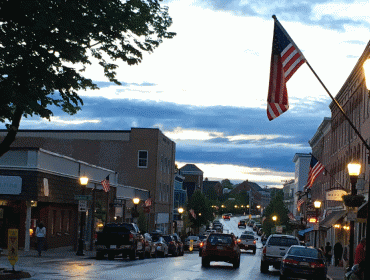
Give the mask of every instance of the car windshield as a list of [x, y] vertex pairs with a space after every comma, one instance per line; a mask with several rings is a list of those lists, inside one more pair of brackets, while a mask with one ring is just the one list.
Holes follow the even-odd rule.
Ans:
[[268, 245], [278, 246], [282, 246], [289, 247], [293, 245], [298, 245], [298, 240], [294, 238], [278, 237], [271, 237], [269, 241], [268, 240]]
[[171, 237], [172, 236], [163, 236], [163, 237], [166, 242], [170, 242], [173, 241]]
[[252, 235], [248, 235], [242, 234], [240, 237], [240, 239], [250, 239], [254, 240], [254, 236]]
[[293, 247], [292, 246], [288, 252], [288, 255], [301, 256], [302, 256], [313, 258], [319, 258], [319, 254], [317, 249], [311, 248]]
[[161, 237], [159, 236], [153, 235], [152, 237], [152, 241], [157, 242], [161, 240]]
[[212, 245], [221, 244], [231, 244], [232, 242], [232, 237], [229, 235], [215, 235], [213, 234], [209, 236], [208, 240]]

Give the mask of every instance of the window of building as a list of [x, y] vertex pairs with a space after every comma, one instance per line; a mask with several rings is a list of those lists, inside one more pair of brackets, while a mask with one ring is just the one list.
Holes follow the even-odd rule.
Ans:
[[148, 151], [143, 150], [139, 150], [138, 153], [138, 167], [144, 168], [148, 167]]

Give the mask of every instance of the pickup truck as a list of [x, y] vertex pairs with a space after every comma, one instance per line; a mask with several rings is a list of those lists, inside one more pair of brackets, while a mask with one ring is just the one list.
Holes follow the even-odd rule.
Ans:
[[96, 247], [96, 259], [103, 259], [107, 255], [110, 260], [115, 258], [115, 256], [120, 255], [124, 258], [129, 256], [130, 260], [135, 260], [137, 255], [142, 260], [145, 256], [145, 241], [143, 236], [140, 232], [136, 224], [132, 223], [107, 223], [101, 232], [97, 232], [97, 239], [95, 243]]

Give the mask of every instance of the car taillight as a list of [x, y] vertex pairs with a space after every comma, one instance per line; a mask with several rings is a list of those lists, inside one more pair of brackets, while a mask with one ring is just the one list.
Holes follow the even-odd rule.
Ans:
[[168, 243], [171, 245], [174, 245], [174, 242], [172, 241]]
[[204, 245], [204, 243], [202, 242], [200, 242], [199, 246], [202, 248]]
[[266, 247], [263, 247], [262, 253], [265, 255], [266, 253]]
[[158, 243], [155, 245], [161, 247], [163, 245], [160, 243]]
[[239, 243], [242, 241], [239, 239], [236, 241]]
[[283, 263], [288, 264], [298, 265], [299, 261], [291, 259], [283, 259]]
[[129, 241], [132, 242], [134, 238], [133, 234], [130, 233], [129, 236]]
[[309, 263], [310, 267], [313, 268], [320, 268], [325, 267], [325, 264], [316, 262], [313, 262]]
[[256, 240], [254, 240], [253, 243], [256, 244]]

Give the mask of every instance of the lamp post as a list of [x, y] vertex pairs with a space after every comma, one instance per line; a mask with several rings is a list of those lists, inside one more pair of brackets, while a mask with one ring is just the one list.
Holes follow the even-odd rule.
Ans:
[[[182, 215], [184, 211], [185, 210], [181, 207], [179, 208], [178, 209], [179, 217], [179, 221], [183, 220], [182, 219]], [[176, 224], [176, 228], [177, 232], [178, 232], [177, 222]]]
[[132, 222], [134, 222], [134, 216], [137, 217], [137, 206], [140, 202], [140, 198], [135, 197], [134, 199], [133, 197], [134, 209], [134, 215], [132, 215]]
[[[360, 173], [361, 165], [357, 163], [353, 162], [352, 162], [347, 165], [348, 167], [348, 172], [350, 177], [351, 185], [351, 195], [355, 195], [357, 194], [356, 185], [358, 177]], [[354, 221], [355, 220], [351, 219], [350, 224], [350, 230], [349, 251], [349, 266], [352, 267], [354, 262]]]
[[276, 227], [277, 217], [275, 214], [273, 217], [272, 215], [272, 220], [274, 221], [275, 229], [275, 233], [276, 231]]
[[[81, 212], [80, 219], [80, 234], [78, 242], [78, 248], [76, 254], [78, 256], [84, 256], [84, 228], [86, 213], [83, 208], [78, 210], [84, 210], [79, 212]], [[81, 187], [82, 185], [83, 194], [85, 194], [85, 187], [88, 183], [88, 177], [84, 176], [81, 176], [79, 179]]]
[[259, 211], [260, 213], [260, 217], [261, 215], [261, 207], [262, 206], [258, 205], [256, 207]]
[[317, 233], [319, 229], [318, 227], [319, 225], [319, 211], [321, 207], [321, 201], [316, 200], [315, 202], [314, 200], [314, 204], [316, 215], [316, 221], [315, 236], [315, 240], [314, 244], [315, 248], [319, 247], [317, 245]]

